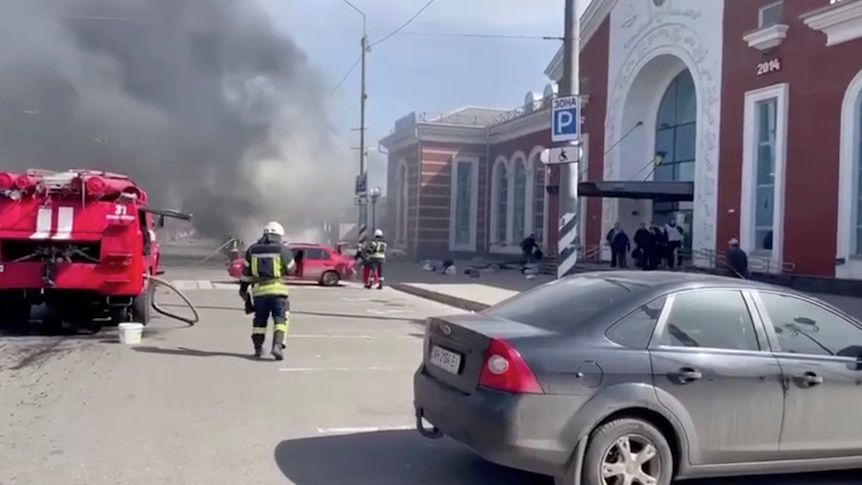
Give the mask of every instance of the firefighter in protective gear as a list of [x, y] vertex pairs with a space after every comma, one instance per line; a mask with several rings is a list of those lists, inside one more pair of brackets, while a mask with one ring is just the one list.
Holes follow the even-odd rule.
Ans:
[[371, 279], [372, 274], [378, 289], [383, 289], [383, 267], [386, 256], [387, 244], [383, 236], [382, 230], [376, 229], [374, 233], [374, 239], [369, 242], [366, 249], [367, 253], [368, 265], [371, 268], [369, 277], [365, 285], [366, 288], [371, 288], [372, 284]]
[[241, 278], [240, 294], [245, 300], [250, 287], [254, 310], [253, 328], [251, 337], [256, 357], [262, 357], [269, 317], [274, 321], [273, 341], [271, 353], [276, 360], [283, 360], [286, 337], [288, 331], [290, 307], [289, 302], [289, 291], [284, 279], [295, 267], [293, 256], [289, 249], [283, 244], [284, 228], [278, 222], [269, 222], [264, 226], [263, 237], [246, 249]]
[[368, 286], [370, 280], [371, 272], [370, 274], [371, 268], [369, 264], [368, 265], [367, 244], [363, 244], [359, 243], [357, 247], [356, 252], [354, 259], [357, 266], [361, 265], [362, 269], [362, 279], [363, 285]]

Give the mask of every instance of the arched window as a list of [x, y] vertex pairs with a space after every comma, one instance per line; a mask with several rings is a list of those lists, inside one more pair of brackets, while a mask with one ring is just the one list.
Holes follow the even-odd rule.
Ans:
[[856, 255], [862, 255], [862, 91], [857, 96], [854, 107], [855, 128], [853, 132], [854, 139], [853, 144], [854, 173], [855, 177], [854, 183], [855, 187], [854, 193], [855, 215], [854, 221], [855, 225], [855, 231], [852, 235], [855, 243], [851, 248], [852, 252]]
[[493, 176], [493, 216], [494, 225], [493, 242], [496, 244], [505, 244], [507, 240], [508, 199], [509, 191], [509, 178], [507, 166], [505, 160], [498, 160], [494, 167]]
[[526, 225], [527, 193], [527, 179], [526, 160], [522, 157], [515, 159], [513, 170], [513, 210], [512, 225], [513, 229], [512, 238], [514, 243], [518, 243], [525, 237]]
[[538, 243], [544, 245], [544, 238], [546, 219], [547, 215], [545, 205], [545, 168], [540, 159], [544, 148], [541, 146], [535, 146], [531, 151], [528, 160], [528, 191], [527, 196], [530, 200], [528, 202], [527, 227], [525, 232], [534, 234]]
[[[655, 149], [657, 155], [654, 176], [655, 181], [694, 181], [696, 150], [696, 116], [697, 112], [696, 93], [693, 79], [689, 70], [685, 70], [674, 78], [663, 95], [657, 114]], [[678, 215], [683, 215], [685, 227], [691, 227], [692, 217], [691, 204], [683, 204], [672, 202], [656, 202], [653, 207], [653, 219], [661, 226]], [[691, 231], [686, 231], [684, 245], [687, 249], [691, 247]]]

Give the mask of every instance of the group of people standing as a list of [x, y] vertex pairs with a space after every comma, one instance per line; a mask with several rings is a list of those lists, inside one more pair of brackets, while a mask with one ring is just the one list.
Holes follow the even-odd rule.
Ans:
[[606, 235], [606, 240], [611, 250], [611, 267], [627, 268], [629, 253], [634, 261], [636, 266], [644, 270], [654, 270], [662, 267], [673, 268], [682, 264], [682, 256], [680, 252], [684, 237], [684, 230], [672, 218], [664, 227], [660, 226], [654, 222], [649, 225], [641, 223], [632, 240], [618, 222]]

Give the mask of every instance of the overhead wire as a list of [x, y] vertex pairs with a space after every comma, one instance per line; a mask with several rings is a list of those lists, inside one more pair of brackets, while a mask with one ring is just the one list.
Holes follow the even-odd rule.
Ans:
[[361, 57], [359, 57], [354, 63], [346, 72], [338, 83], [334, 87], [330, 93], [330, 97], [335, 95], [335, 94], [343, 85], [349, 78], [359, 65], [361, 61]]
[[[373, 42], [368, 45], [369, 50], [373, 47], [382, 43], [400, 33], [415, 20], [437, 0], [428, 0], [425, 4], [410, 17], [398, 27], [377, 41]], [[335, 94], [355, 70], [361, 62], [361, 57], [359, 57], [343, 76], [330, 93], [330, 97], [335, 95]]]
[[425, 5], [418, 10], [416, 12], [397, 28], [382, 38], [375, 42], [371, 43], [369, 47], [373, 47], [382, 43], [389, 39], [398, 34], [408, 26], [422, 14], [426, 10], [433, 4], [434, 4], [436, 0], [428, 0]]

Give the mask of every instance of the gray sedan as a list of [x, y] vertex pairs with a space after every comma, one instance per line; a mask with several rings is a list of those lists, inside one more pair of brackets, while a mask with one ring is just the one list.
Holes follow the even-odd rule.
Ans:
[[426, 327], [423, 361], [414, 377], [414, 403], [418, 430], [427, 438], [451, 437], [492, 462], [555, 477], [557, 485], [667, 485], [675, 479], [801, 472], [862, 467], [862, 323], [822, 301], [787, 289], [740, 280], [694, 274], [653, 272], [605, 272], [580, 275], [554, 281], [513, 297], [481, 313], [428, 319]]

